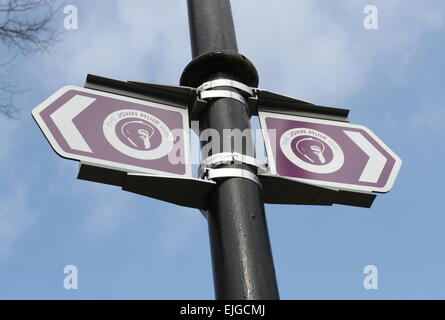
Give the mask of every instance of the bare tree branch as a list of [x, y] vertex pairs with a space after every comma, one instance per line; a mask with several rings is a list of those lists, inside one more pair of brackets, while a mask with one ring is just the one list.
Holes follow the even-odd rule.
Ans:
[[58, 28], [52, 24], [58, 11], [59, 11], [65, 1], [53, 0], [0, 0], [0, 41], [8, 52], [14, 51], [12, 58], [0, 65], [0, 114], [10, 118], [17, 118], [20, 109], [13, 104], [13, 98], [17, 95], [24, 92], [16, 89], [16, 85], [10, 82], [10, 79], [12, 62], [18, 54], [25, 55], [38, 52], [46, 51], [58, 41], [60, 33]]

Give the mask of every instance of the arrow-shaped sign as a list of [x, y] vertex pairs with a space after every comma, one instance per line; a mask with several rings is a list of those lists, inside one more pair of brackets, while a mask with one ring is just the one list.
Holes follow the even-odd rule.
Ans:
[[32, 111], [33, 116], [56, 152], [63, 157], [80, 161], [90, 165], [118, 171], [154, 174], [166, 174], [186, 176], [191, 176], [191, 165], [189, 159], [188, 114], [187, 109], [149, 101], [142, 100], [95, 90], [72, 86], [66, 86], [56, 92]]
[[401, 159], [375, 135], [372, 131], [365, 127], [344, 122], [318, 119], [287, 114], [282, 114], [260, 111], [259, 115], [264, 135], [271, 173], [295, 179], [302, 182], [345, 190], [372, 192], [388, 192], [392, 187], [401, 165]]

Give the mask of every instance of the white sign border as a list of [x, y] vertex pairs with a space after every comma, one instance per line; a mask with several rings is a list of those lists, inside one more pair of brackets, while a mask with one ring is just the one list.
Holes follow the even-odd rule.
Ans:
[[[32, 110], [32, 115], [45, 136], [56, 153], [60, 156], [67, 159], [79, 161], [91, 165], [129, 173], [137, 173], [158, 174], [187, 177], [192, 177], [192, 172], [190, 156], [190, 136], [188, 118], [188, 110], [184, 108], [170, 106], [158, 103], [105, 92], [71, 85], [67, 85], [57, 91]], [[185, 131], [184, 140], [184, 146], [185, 174], [177, 174], [160, 170], [150, 169], [121, 163], [68, 153], [62, 150], [53, 136], [51, 132], [40, 115], [43, 110], [63, 95], [70, 90], [74, 90], [129, 102], [145, 105], [156, 108], [173, 111], [181, 113], [183, 121], [183, 127]]]
[[301, 182], [315, 184], [349, 191], [370, 192], [386, 193], [390, 191], [394, 185], [397, 176], [402, 164], [402, 160], [381, 140], [371, 130], [364, 126], [344, 122], [320, 119], [288, 114], [275, 113], [263, 111], [258, 111], [258, 115], [260, 123], [267, 154], [269, 166], [271, 174], [279, 176], [277, 172], [275, 158], [272, 150], [272, 146], [267, 133], [267, 127], [265, 119], [267, 117], [321, 124], [339, 126], [347, 128], [352, 128], [361, 129], [368, 133], [383, 149], [395, 159], [394, 166], [388, 179], [385, 185], [381, 188], [375, 187], [341, 183], [310, 179], [290, 177], [286, 176], [286, 178], [292, 179]]

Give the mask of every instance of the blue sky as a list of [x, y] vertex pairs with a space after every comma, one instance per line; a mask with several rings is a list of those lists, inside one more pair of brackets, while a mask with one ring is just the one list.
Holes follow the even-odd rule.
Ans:
[[[444, 59], [445, 3], [439, 0], [411, 1], [393, 0], [351, 1], [293, 0], [268, 1], [232, 0], [239, 50], [254, 62], [260, 74], [260, 87], [320, 104], [351, 109], [350, 122], [367, 126], [392, 148], [404, 162], [394, 188], [390, 193], [378, 196], [371, 209], [340, 206], [322, 207], [267, 205], [266, 210], [281, 299], [445, 299], [445, 213], [442, 207], [444, 169], [440, 166], [444, 155], [445, 121]], [[67, 84], [82, 86], [88, 73], [124, 80], [136, 80], [177, 85], [182, 71], [191, 58], [185, 0], [163, 1], [68, 1], [79, 9], [79, 30], [64, 31], [61, 41], [48, 53], [17, 57], [11, 79], [28, 91], [15, 100], [23, 109], [19, 120], [0, 119], [0, 298], [51, 299], [213, 299], [214, 293], [206, 222], [197, 210], [184, 208], [125, 192], [115, 187], [77, 180], [78, 163], [60, 158], [51, 149], [31, 116], [31, 110], [58, 89]], [[363, 8], [370, 3], [379, 8], [379, 30], [363, 29]], [[379, 269], [379, 290], [363, 289], [363, 268], [371, 263]], [[79, 272], [79, 290], [65, 290], [63, 268], [70, 264], [77, 265]], [[61, 12], [56, 21], [63, 31], [63, 16]]]

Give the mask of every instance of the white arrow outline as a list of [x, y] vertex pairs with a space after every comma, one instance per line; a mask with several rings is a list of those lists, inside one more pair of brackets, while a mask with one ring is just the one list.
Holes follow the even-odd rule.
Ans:
[[387, 158], [373, 145], [359, 132], [355, 131], [351, 131], [343, 130], [344, 133], [365, 153], [369, 158], [365, 166], [359, 179], [359, 181], [364, 182], [373, 183], [377, 183], [381, 175], [387, 161]]
[[71, 149], [76, 150], [92, 153], [91, 149], [73, 122], [74, 118], [83, 111], [97, 99], [89, 97], [79, 95], [75, 95], [68, 101], [53, 113], [49, 116], [52, 119], [67, 143]]

